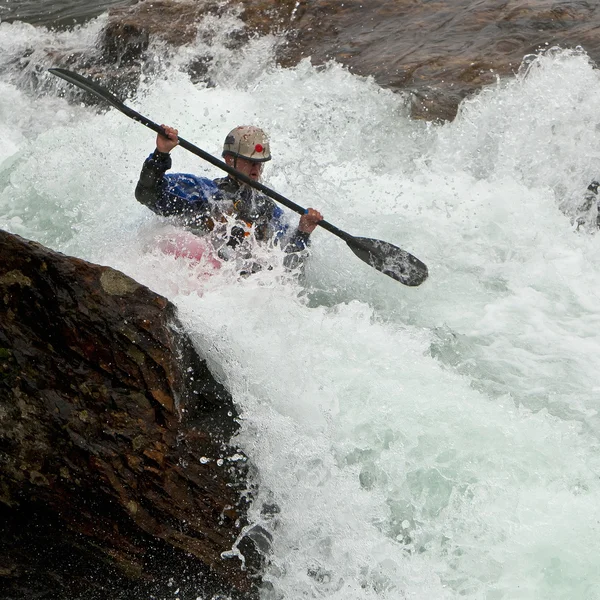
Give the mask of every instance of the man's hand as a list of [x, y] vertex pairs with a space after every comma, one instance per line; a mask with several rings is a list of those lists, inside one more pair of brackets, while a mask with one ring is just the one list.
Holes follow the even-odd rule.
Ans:
[[310, 234], [312, 233], [317, 226], [319, 222], [323, 220], [322, 214], [318, 211], [310, 207], [305, 214], [301, 216], [298, 227], [299, 231]]
[[158, 134], [156, 142], [156, 147], [159, 152], [166, 153], [170, 153], [173, 148], [178, 145], [178, 130], [162, 124], [161, 126], [165, 131], [168, 137]]

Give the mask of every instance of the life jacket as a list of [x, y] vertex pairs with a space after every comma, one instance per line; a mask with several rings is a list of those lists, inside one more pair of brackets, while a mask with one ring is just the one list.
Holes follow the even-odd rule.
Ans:
[[258, 241], [278, 240], [286, 233], [289, 227], [283, 218], [283, 211], [271, 200], [263, 194], [246, 185], [241, 184], [230, 177], [226, 177], [213, 180], [189, 174], [165, 174], [163, 195], [186, 202], [179, 214], [191, 229], [197, 228], [206, 231], [213, 231], [217, 223], [223, 223], [232, 217], [240, 222], [239, 226], [243, 232], [236, 230], [236, 236], [246, 237], [253, 232]]

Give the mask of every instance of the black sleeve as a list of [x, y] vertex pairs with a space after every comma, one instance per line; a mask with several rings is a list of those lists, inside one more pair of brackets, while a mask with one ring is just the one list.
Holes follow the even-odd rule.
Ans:
[[135, 196], [138, 201], [157, 213], [163, 215], [168, 216], [164, 210], [163, 196], [165, 192], [164, 187], [163, 177], [166, 171], [172, 167], [172, 161], [170, 155], [156, 150], [145, 160], [135, 191]]
[[284, 251], [286, 254], [298, 252], [301, 252], [307, 249], [310, 244], [310, 234], [296, 229], [287, 242], [284, 248]]

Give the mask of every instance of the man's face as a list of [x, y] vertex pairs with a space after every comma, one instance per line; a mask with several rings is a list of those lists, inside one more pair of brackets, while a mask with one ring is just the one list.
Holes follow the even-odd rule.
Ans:
[[237, 160], [231, 155], [226, 155], [225, 158], [226, 163], [250, 178], [255, 181], [260, 180], [264, 164], [263, 162], [257, 162], [238, 157]]

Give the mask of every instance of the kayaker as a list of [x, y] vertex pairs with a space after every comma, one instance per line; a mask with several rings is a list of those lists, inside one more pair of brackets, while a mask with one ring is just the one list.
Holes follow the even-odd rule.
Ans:
[[[172, 166], [170, 152], [178, 145], [178, 130], [162, 124], [166, 136], [157, 134], [156, 148], [144, 163], [135, 192], [136, 199], [156, 213], [168, 217], [177, 217], [179, 224], [199, 235], [209, 233], [221, 260], [228, 260], [243, 251], [248, 259], [250, 240], [254, 237], [259, 243], [271, 242], [281, 247], [288, 256], [285, 261], [286, 266], [293, 267], [299, 262], [309, 244], [309, 237], [323, 217], [319, 211], [310, 208], [301, 216], [297, 227], [293, 228], [285, 220], [283, 210], [268, 197], [230, 175], [213, 180], [186, 173], [165, 174]], [[265, 161], [271, 160], [269, 140], [263, 130], [254, 126], [240, 126], [233, 129], [225, 138], [222, 155], [226, 163], [255, 181], [260, 181]]]

